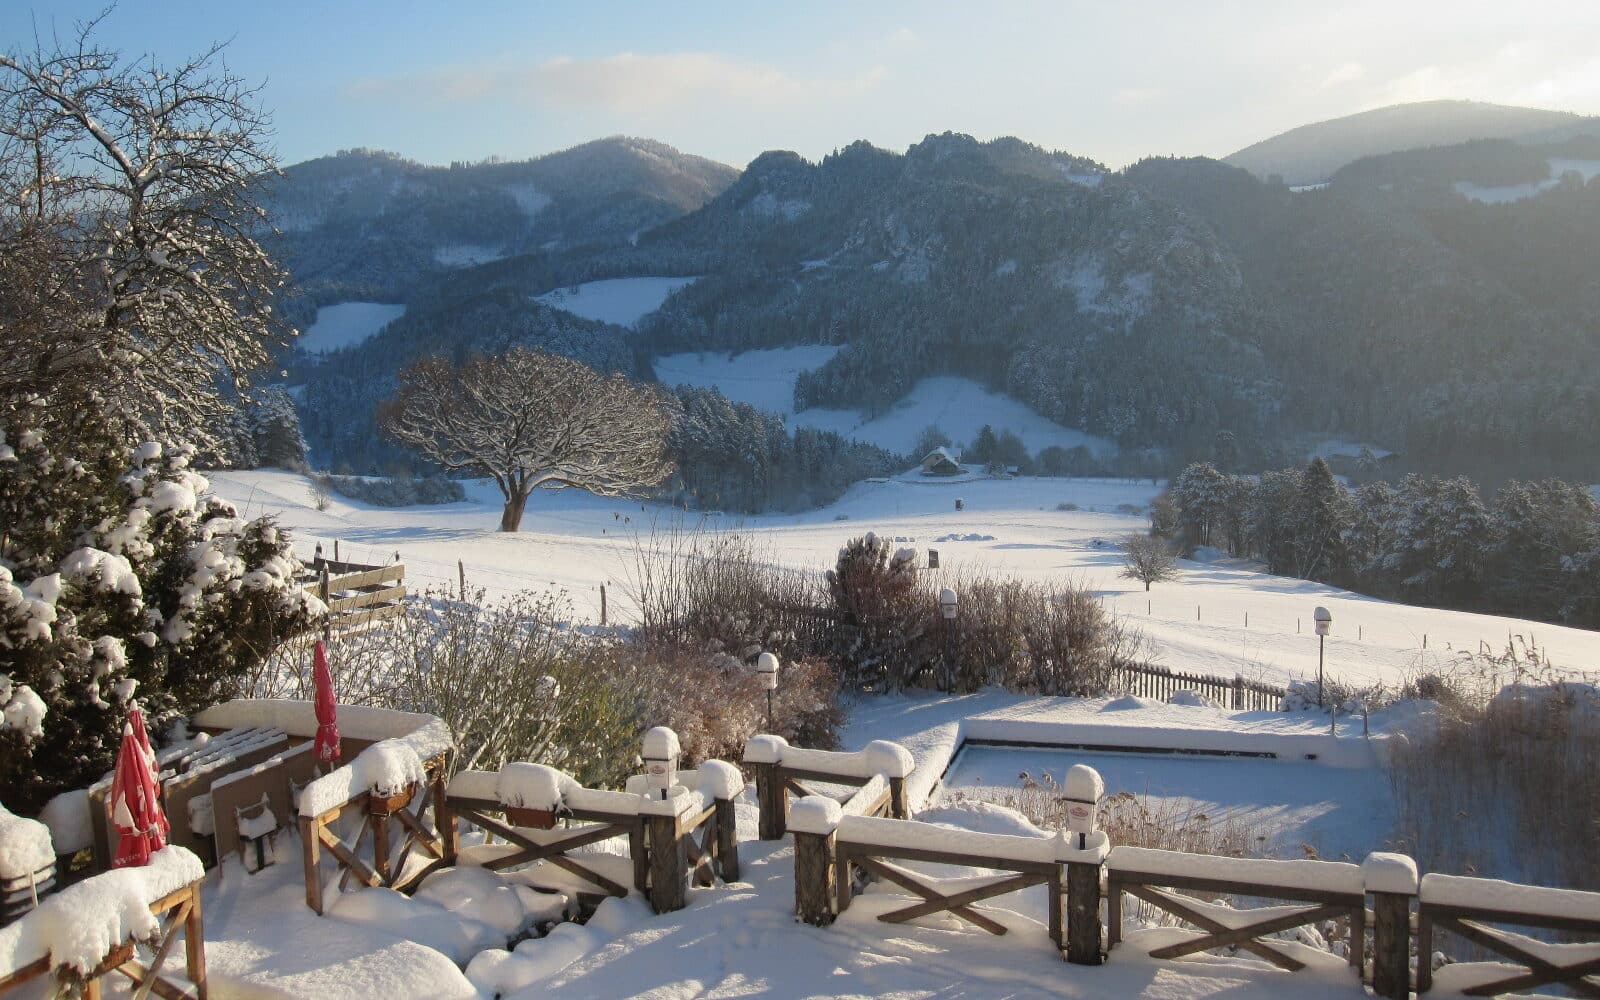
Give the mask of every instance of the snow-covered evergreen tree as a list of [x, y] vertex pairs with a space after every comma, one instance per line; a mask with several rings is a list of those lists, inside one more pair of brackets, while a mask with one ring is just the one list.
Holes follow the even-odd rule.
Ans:
[[128, 703], [136, 694], [153, 726], [233, 695], [233, 683], [287, 634], [308, 626], [322, 609], [297, 583], [298, 566], [287, 539], [268, 517], [246, 522], [232, 507], [209, 496], [207, 480], [189, 468], [192, 449], [146, 444], [133, 451], [120, 447], [110, 433], [90, 427], [75, 435], [36, 407], [10, 415], [0, 438], [0, 589], [0, 680], [7, 722], [0, 729], [0, 795], [17, 808], [30, 809], [58, 790], [88, 783], [110, 768]]

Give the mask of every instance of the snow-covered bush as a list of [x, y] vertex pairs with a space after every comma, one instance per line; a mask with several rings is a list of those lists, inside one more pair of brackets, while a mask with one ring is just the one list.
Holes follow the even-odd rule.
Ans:
[[193, 450], [149, 443], [131, 451], [103, 431], [50, 419], [38, 406], [11, 412], [0, 437], [0, 656], [7, 677], [6, 724], [0, 731], [0, 795], [19, 809], [32, 810], [62, 788], [88, 783], [110, 767], [128, 702], [136, 693], [153, 725], [233, 695], [241, 676], [286, 635], [306, 627], [321, 609], [296, 583], [298, 568], [286, 537], [269, 518], [244, 521], [232, 507], [209, 496], [207, 481], [188, 467]]

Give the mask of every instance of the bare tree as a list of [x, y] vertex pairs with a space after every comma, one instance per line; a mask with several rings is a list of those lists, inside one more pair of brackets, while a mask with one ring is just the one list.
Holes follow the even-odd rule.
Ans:
[[1177, 576], [1176, 555], [1171, 544], [1165, 539], [1143, 534], [1132, 534], [1125, 541], [1125, 566], [1121, 574], [1123, 578], [1139, 580], [1144, 583], [1147, 593], [1153, 583], [1174, 580]]
[[575, 360], [519, 348], [500, 356], [474, 358], [459, 366], [438, 358], [424, 360], [401, 372], [398, 396], [386, 406], [381, 420], [388, 434], [446, 468], [492, 476], [506, 500], [500, 530], [518, 531], [528, 497], [536, 489], [572, 486], [605, 496], [628, 495], [663, 482], [673, 468], [665, 453], [670, 419], [655, 394], [617, 374], [605, 376]]
[[267, 363], [280, 327], [270, 302], [286, 276], [257, 242], [262, 215], [251, 199], [258, 179], [275, 171], [267, 118], [254, 107], [255, 92], [224, 68], [217, 46], [174, 68], [146, 59], [128, 60], [95, 44], [91, 20], [70, 39], [0, 56], [0, 295], [0, 327], [6, 330], [7, 348], [0, 360], [0, 397], [47, 395], [67, 386], [86, 388], [140, 432], [166, 433], [210, 445], [207, 428], [224, 408], [223, 386], [245, 387], [249, 372]]

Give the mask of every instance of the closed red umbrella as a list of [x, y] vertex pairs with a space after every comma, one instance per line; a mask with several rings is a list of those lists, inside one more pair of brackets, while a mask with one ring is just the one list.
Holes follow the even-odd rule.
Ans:
[[332, 676], [323, 642], [318, 640], [314, 650], [314, 704], [318, 727], [315, 742], [315, 754], [318, 760], [330, 765], [337, 764], [341, 751], [340, 735], [337, 726], [337, 707]]
[[141, 711], [136, 704], [130, 707], [126, 727], [130, 729], [143, 750], [148, 761], [153, 775], [158, 773], [156, 757], [144, 723]]
[[159, 792], [147, 735], [135, 709], [124, 729], [111, 788], [112, 822], [118, 834], [113, 867], [141, 866], [148, 863], [151, 853], [164, 847], [170, 827], [159, 800]]

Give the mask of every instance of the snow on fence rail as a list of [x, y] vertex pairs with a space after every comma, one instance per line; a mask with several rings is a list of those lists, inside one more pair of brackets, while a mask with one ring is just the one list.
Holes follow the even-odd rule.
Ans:
[[760, 840], [780, 839], [785, 833], [791, 792], [802, 797], [816, 794], [816, 790], [801, 783], [806, 780], [860, 789], [881, 777], [888, 790], [881, 803], [876, 803], [870, 816], [885, 812], [900, 820], [910, 816], [907, 782], [915, 767], [911, 753], [899, 744], [876, 739], [857, 752], [820, 751], [791, 746], [782, 736], [765, 734], [752, 737], [746, 744], [744, 763], [754, 774], [760, 814]]

